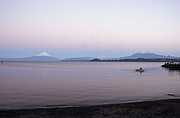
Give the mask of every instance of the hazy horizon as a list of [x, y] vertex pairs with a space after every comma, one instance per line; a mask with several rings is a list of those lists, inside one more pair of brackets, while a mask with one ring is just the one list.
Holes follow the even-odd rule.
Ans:
[[178, 0], [100, 0], [35, 0], [25, 1], [23, 0], [1, 0], [0, 3], [0, 47], [0, 58], [13, 57], [12, 58], [33, 56], [44, 51], [48, 52], [51, 55], [59, 58], [78, 57], [116, 57], [127, 56], [138, 52], [149, 51], [153, 53], [180, 57], [180, 45], [179, 47], [180, 37], [180, 1]]
[[[139, 52], [133, 53], [129, 55], [124, 55], [120, 57], [119, 55], [119, 57], [115, 57], [114, 55], [114, 57], [106, 56], [97, 57], [93, 56], [72, 56], [61, 58], [57, 57], [56, 55], [52, 55], [44, 51], [43, 52], [33, 55], [29, 56], [19, 57], [14, 58], [14, 59], [19, 58], [25, 58], [37, 56], [46, 56], [55, 57], [62, 60], [66, 59], [81, 58], [98, 58], [103, 59], [107, 58], [105, 59], [112, 58], [110, 59], [117, 58], [117, 59], [120, 58], [132, 56], [138, 54], [142, 53], [140, 54], [144, 55], [142, 54], [148, 54], [148, 52], [151, 56], [155, 54], [155, 55], [164, 56], [168, 56], [175, 57], [177, 56], [170, 55], [166, 55], [158, 54], [151, 52], [147, 51], [143, 52]], [[5, 60], [7, 58], [8, 59], [9, 58], [13, 59], [13, 57], [6, 57], [5, 56]], [[0, 59], [3, 59], [4, 57], [3, 57], [1, 58]], [[180, 58], [180, 57], [176, 57], [179, 58]]]

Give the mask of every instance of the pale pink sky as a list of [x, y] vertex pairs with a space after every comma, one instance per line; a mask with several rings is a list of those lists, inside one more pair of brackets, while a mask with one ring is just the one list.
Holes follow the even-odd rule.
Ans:
[[[56, 51], [56, 55], [59, 51], [59, 57], [65, 57], [66, 50], [70, 57], [72, 53], [76, 50], [79, 52], [76, 56], [87, 56], [88, 54], [93, 57], [93, 51], [95, 56], [119, 56], [124, 55], [138, 51], [148, 51], [173, 55], [178, 56], [180, 55], [180, 21], [180, 0], [28, 0], [0, 0], [0, 50], [1, 48], [0, 57], [7, 56], [11, 56], [11, 55], [13, 49], [13, 53], [17, 51], [20, 54], [19, 50], [35, 53], [35, 50], [49, 51], [51, 52]], [[83, 53], [80, 53], [81, 49]], [[22, 53], [22, 55], [27, 56]]]

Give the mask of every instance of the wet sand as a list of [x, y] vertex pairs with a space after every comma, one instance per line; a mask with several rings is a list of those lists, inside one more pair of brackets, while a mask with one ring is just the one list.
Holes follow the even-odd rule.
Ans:
[[168, 99], [164, 100], [149, 101], [141, 102], [126, 103], [118, 104], [101, 105], [91, 106], [77, 107], [61, 108], [49, 108], [29, 109], [9, 110], [1, 110], [0, 113], [0, 118], [179, 118], [180, 116], [180, 99]]

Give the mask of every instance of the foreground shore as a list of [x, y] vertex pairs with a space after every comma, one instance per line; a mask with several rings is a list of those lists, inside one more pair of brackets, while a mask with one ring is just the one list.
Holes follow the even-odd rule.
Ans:
[[119, 104], [99, 105], [93, 106], [79, 107], [59, 108], [49, 108], [33, 109], [29, 109], [9, 110], [1, 110], [0, 113], [0, 118], [179, 118], [180, 116], [180, 99], [169, 99], [167, 100], [146, 101], [144, 102], [125, 103]]

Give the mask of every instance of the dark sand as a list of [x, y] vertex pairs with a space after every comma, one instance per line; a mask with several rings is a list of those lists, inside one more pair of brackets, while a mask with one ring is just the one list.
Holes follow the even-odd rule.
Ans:
[[59, 108], [49, 108], [33, 109], [29, 109], [9, 110], [1, 110], [0, 113], [0, 118], [180, 118], [180, 99], [170, 99], [168, 100], [161, 100], [151, 101], [141, 102], [127, 103], [119, 104], [101, 105], [93, 106], [79, 107]]

